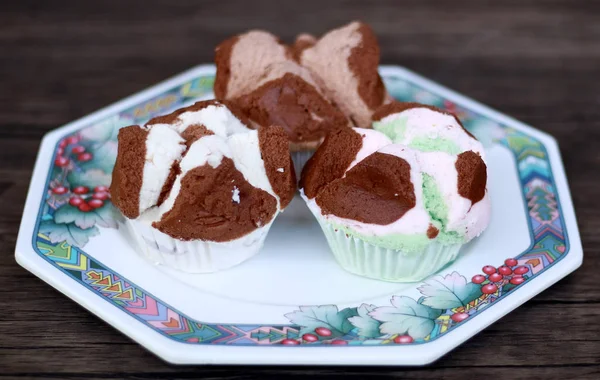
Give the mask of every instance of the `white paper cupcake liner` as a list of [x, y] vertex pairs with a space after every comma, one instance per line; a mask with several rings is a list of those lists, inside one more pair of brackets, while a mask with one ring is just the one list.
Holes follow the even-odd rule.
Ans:
[[315, 152], [315, 150], [309, 150], [307, 151], [303, 151], [291, 152], [291, 155], [297, 179], [300, 179], [303, 167], [307, 162], [311, 158]]
[[368, 243], [356, 237], [347, 235], [342, 230], [338, 230], [325, 221], [319, 220], [331, 250], [341, 267], [349, 272], [366, 277], [393, 282], [414, 282], [422, 280], [446, 266], [457, 258], [462, 244], [444, 245], [432, 241], [423, 252], [406, 252], [384, 248]]
[[262, 247], [273, 221], [241, 238], [227, 242], [195, 241], [182, 241], [169, 236], [152, 227], [148, 221], [136, 219], [138, 220], [129, 220], [125, 222], [139, 254], [154, 263], [159, 264], [185, 272], [192, 273], [210, 273], [230, 268], [247, 260], [257, 254]]

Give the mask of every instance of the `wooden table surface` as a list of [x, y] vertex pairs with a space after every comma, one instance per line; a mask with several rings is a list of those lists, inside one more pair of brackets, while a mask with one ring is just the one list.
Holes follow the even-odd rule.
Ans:
[[[311, 375], [394, 378], [495, 378], [600, 379], [600, 263], [600, 198], [596, 193], [600, 188], [600, 3], [591, 1], [496, 1], [466, 0], [422, 2], [418, 0], [369, 2], [360, 0], [331, 2], [307, 0], [293, 2], [231, 1], [204, 2], [186, 1], [71, 1], [3, 1], [0, 7], [0, 280], [0, 378], [189, 378], [204, 376], [217, 379], [284, 378]], [[34, 160], [42, 136], [49, 131], [195, 65], [212, 61], [213, 47], [225, 37], [252, 27], [270, 30], [289, 41], [299, 31], [319, 33], [358, 17], [370, 23], [379, 35], [383, 63], [400, 64], [555, 136], [560, 144], [578, 218], [585, 253], [584, 266], [427, 368], [176, 367], [166, 364], [17, 265], [13, 253]]]

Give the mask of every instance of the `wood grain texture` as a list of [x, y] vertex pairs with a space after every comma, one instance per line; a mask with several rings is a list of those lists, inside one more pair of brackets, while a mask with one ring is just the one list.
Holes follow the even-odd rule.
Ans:
[[[382, 378], [413, 379], [496, 378], [599, 379], [600, 375], [600, 293], [597, 274], [600, 270], [600, 178], [597, 173], [600, 161], [600, 1], [543, 0], [483, 1], [479, 0], [431, 1], [325, 1], [306, 0], [294, 2], [256, 1], [105, 1], [101, 2], [61, 1], [45, 2], [19, 0], [0, 3], [0, 84], [0, 328], [0, 379], [72, 378], [76, 379], [153, 378], [272, 379], [323, 376], [334, 378]], [[585, 254], [583, 267], [427, 368], [362, 368], [174, 367], [160, 360], [18, 266], [14, 260], [14, 247], [34, 160], [42, 134], [200, 63], [212, 62], [213, 47], [226, 37], [249, 28], [267, 28], [289, 41], [300, 31], [319, 33], [358, 17], [370, 23], [380, 37], [383, 63], [400, 64], [549, 133], [559, 140], [579, 221]]]

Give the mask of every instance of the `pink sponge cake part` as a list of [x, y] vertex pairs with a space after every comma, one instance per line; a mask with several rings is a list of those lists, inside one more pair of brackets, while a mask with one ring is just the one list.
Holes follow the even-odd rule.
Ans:
[[217, 46], [216, 51], [217, 76], [214, 87], [217, 98], [236, 98], [252, 91], [268, 82], [281, 77], [286, 73], [295, 74], [314, 87], [315, 83], [310, 72], [291, 59], [291, 52], [288, 47], [281, 43], [275, 35], [264, 31], [254, 30], [227, 40]]
[[295, 41], [292, 47], [294, 58], [299, 61], [301, 55], [303, 51], [310, 47], [314, 46], [317, 40], [314, 36], [306, 33], [304, 33], [297, 36]]
[[353, 22], [345, 26], [331, 31], [319, 39], [314, 45], [303, 48], [299, 55], [299, 62], [318, 78], [318, 82], [322, 85], [327, 95], [358, 127], [369, 128], [371, 124], [371, 116], [377, 108], [391, 99], [387, 93], [378, 72], [379, 58], [379, 48], [376, 37], [371, 28], [366, 24], [359, 22]]

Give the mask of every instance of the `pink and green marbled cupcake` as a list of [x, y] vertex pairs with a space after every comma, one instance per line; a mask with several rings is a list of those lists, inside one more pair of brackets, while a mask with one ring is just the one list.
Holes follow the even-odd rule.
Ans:
[[413, 103], [392, 103], [384, 106], [374, 114], [374, 130], [362, 129], [339, 130], [329, 136], [306, 166], [301, 182], [302, 194], [308, 206], [321, 225], [334, 256], [343, 268], [353, 273], [382, 280], [403, 282], [418, 281], [437, 271], [457, 258], [462, 246], [482, 233], [490, 222], [491, 205], [487, 189], [487, 170], [483, 149], [480, 143], [466, 131], [455, 116], [435, 108]]

